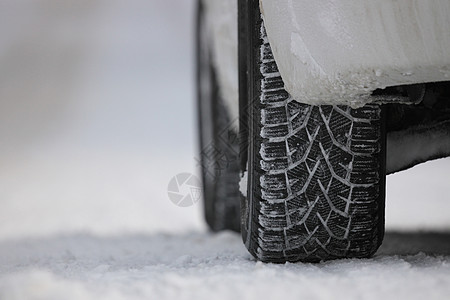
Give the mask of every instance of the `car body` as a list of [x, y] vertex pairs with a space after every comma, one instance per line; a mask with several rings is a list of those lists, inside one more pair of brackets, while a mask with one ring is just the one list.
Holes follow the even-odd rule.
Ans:
[[245, 246], [256, 259], [266, 262], [316, 262], [330, 259], [371, 257], [382, 243], [384, 232], [386, 175], [432, 159], [450, 156], [450, 34], [450, 2], [443, 0], [430, 1], [384, 0], [317, 0], [199, 0], [197, 31], [197, 79], [200, 151], [206, 221], [213, 231], [229, 229], [241, 232]]
[[[368, 103], [416, 104], [423, 100], [426, 91], [424, 83], [450, 82], [450, 2], [446, 0], [423, 1], [415, 0], [340, 1], [332, 0], [309, 1], [303, 0], [260, 0], [260, 9], [275, 59], [286, 90], [299, 102], [314, 105], [348, 105], [355, 108]], [[223, 97], [232, 119], [239, 118], [238, 103], [238, 34], [237, 14], [238, 0], [204, 0], [213, 51], [212, 55], [215, 63]], [[397, 120], [392, 122], [402, 123], [401, 129], [396, 128], [388, 129], [387, 173], [399, 171], [425, 161], [450, 155], [450, 127], [447, 116], [440, 116], [438, 121], [428, 120]], [[390, 87], [414, 87], [415, 92], [391, 93], [375, 93]], [[419, 93], [418, 98], [410, 96], [414, 93]]]
[[261, 0], [260, 4], [269, 40], [287, 91], [295, 98], [309, 104], [338, 104], [356, 107], [378, 100], [371, 95], [374, 90], [394, 86], [450, 80], [450, 16], [450, 2], [446, 0], [431, 1], [391, 0], [369, 0], [339, 1], [321, 0], [315, 1], [295, 0]]

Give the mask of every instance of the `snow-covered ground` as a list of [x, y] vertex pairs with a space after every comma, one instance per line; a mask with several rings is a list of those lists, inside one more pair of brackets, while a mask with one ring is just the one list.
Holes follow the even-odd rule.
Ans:
[[193, 1], [139, 0], [90, 0], [80, 1], [8, 0], [0, 4], [0, 299], [220, 299], [239, 298], [252, 299], [292, 297], [306, 299], [446, 299], [450, 293], [450, 159], [434, 161], [388, 177], [386, 214], [388, 231], [384, 244], [375, 258], [367, 260], [345, 260], [314, 264], [263, 265], [250, 258], [237, 234], [226, 232], [215, 235], [207, 232], [201, 216], [201, 204], [181, 209], [171, 203], [167, 195], [167, 183], [179, 172], [196, 172], [192, 34]]

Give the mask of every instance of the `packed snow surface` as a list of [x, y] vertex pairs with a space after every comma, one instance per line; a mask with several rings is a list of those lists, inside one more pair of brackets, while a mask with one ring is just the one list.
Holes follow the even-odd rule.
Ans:
[[[98, 237], [87, 234], [76, 234], [34, 239], [0, 242], [0, 261], [1, 265], [0, 298], [5, 299], [162, 299], [375, 299], [444, 299], [450, 294], [450, 235], [404, 234], [388, 234], [385, 244], [376, 257], [368, 260], [343, 260], [313, 264], [289, 263], [280, 265], [257, 262], [250, 258], [237, 234], [227, 232], [218, 234], [200, 233], [179, 234], [135, 234], [105, 237]], [[425, 254], [427, 250], [432, 254]]]
[[443, 159], [427, 163], [388, 177], [386, 211], [387, 234], [383, 246], [373, 259], [332, 261], [318, 264], [291, 263], [278, 265], [258, 263], [248, 254], [238, 234], [227, 232], [212, 234], [205, 227], [200, 204], [181, 209], [168, 199], [167, 186], [173, 176], [185, 172], [196, 173], [198, 157], [194, 150], [193, 86], [192, 81], [193, 1], [98, 0], [88, 1], [71, 0], [59, 4], [49, 1], [11, 1], [0, 4], [0, 64], [0, 142], [0, 296], [1, 300], [46, 299], [193, 299], [197, 300], [216, 299], [447, 299], [450, 294], [450, 159]]

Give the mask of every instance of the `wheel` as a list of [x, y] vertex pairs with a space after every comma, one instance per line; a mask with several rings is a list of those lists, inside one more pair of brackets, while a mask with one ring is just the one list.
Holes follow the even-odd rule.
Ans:
[[247, 249], [256, 259], [266, 262], [304, 261], [309, 262], [340, 258], [369, 257], [374, 254], [381, 243], [384, 235], [385, 145], [384, 113], [382, 107], [375, 105], [367, 105], [359, 109], [342, 106], [313, 106], [302, 104], [291, 97], [285, 90], [269, 44], [256, 0], [246, 0], [239, 3], [240, 119], [240, 138], [249, 142], [241, 149], [243, 156], [240, 167], [246, 170], [243, 181], [247, 181], [247, 191], [242, 203], [242, 236]]
[[239, 180], [239, 169], [238, 158], [239, 148], [237, 134], [233, 127], [221, 96], [215, 71], [211, 57], [210, 43], [208, 37], [208, 27], [205, 23], [205, 16], [202, 1], [198, 1], [197, 28], [197, 88], [200, 152], [200, 162], [203, 185], [204, 211], [206, 221], [211, 230], [216, 231], [228, 229], [240, 232], [240, 196], [238, 188]]

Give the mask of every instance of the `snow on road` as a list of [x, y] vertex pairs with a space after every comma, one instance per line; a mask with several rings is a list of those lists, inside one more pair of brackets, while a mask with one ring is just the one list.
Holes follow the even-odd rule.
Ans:
[[434, 161], [388, 177], [386, 219], [388, 231], [383, 246], [373, 259], [332, 261], [318, 264], [264, 264], [254, 261], [244, 248], [239, 235], [229, 232], [214, 234], [208, 232], [203, 223], [200, 204], [182, 209], [169, 202], [166, 185], [172, 177], [181, 172], [196, 172], [192, 72], [192, 41], [193, 1], [135, 0], [54, 1], [11, 0], [0, 3], [0, 223], [0, 299], [265, 299], [381, 299], [446, 299], [450, 294], [450, 159]]
[[[212, 299], [328, 299], [445, 299], [450, 294], [450, 235], [404, 234], [388, 234], [384, 246], [375, 258], [366, 260], [342, 260], [317, 264], [265, 264], [253, 261], [243, 247], [239, 235], [226, 232], [218, 234], [197, 233], [175, 234], [137, 234], [106, 237], [96, 237], [89, 234], [77, 234], [0, 243], [0, 261], [2, 268], [0, 287], [0, 299], [7, 299]], [[418, 250], [429, 250], [431, 254], [426, 254]]]

